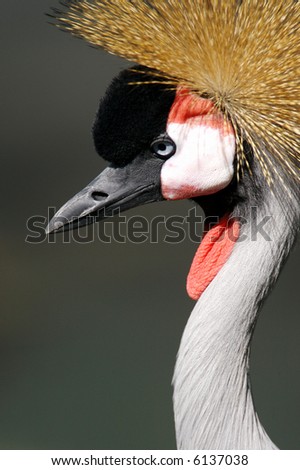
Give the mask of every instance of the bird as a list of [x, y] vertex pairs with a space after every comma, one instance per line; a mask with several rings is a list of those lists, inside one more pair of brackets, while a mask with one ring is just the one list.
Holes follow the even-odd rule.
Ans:
[[48, 224], [48, 233], [74, 229], [101, 220], [119, 210], [125, 210], [156, 201], [172, 201], [187, 199], [202, 208], [206, 217], [203, 238], [193, 260], [187, 279], [187, 293], [196, 302], [182, 336], [173, 377], [173, 398], [177, 449], [277, 449], [276, 445], [267, 434], [255, 410], [249, 377], [249, 359], [251, 340], [261, 306], [276, 281], [297, 237], [299, 222], [299, 91], [300, 49], [299, 42], [300, 4], [293, 0], [133, 0], [79, 0], [66, 2], [52, 13], [56, 25], [95, 46], [129, 60], [132, 64], [112, 81], [100, 103], [93, 127], [94, 142], [97, 153], [109, 163], [106, 169], [62, 207]]

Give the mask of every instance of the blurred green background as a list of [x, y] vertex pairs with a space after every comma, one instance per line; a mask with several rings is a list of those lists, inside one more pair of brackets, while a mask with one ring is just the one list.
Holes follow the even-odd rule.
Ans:
[[[63, 244], [60, 236], [55, 243], [25, 244], [27, 219], [33, 215], [47, 215], [47, 206], [60, 206], [98, 174], [104, 165], [94, 151], [90, 131], [99, 100], [110, 81], [128, 63], [94, 49], [49, 25], [44, 13], [57, 4], [54, 0], [11, 0], [1, 5], [1, 34], [2, 56], [1, 85], [2, 203], [1, 240], [0, 415], [0, 449], [175, 449], [171, 381], [175, 358], [183, 329], [193, 305], [185, 293], [185, 279], [197, 245], [187, 240], [181, 244], [149, 243], [104, 244], [100, 242]], [[274, 291], [265, 305], [255, 333], [251, 358], [254, 399], [261, 420], [273, 440], [283, 449], [300, 448], [300, 356], [299, 333], [300, 320], [296, 290], [299, 249], [290, 258]], [[190, 207], [188, 202], [158, 204], [130, 211], [150, 218], [157, 214], [185, 214]]]

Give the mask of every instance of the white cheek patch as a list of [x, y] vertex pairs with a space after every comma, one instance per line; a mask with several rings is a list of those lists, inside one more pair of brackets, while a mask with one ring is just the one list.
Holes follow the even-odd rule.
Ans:
[[183, 199], [212, 194], [226, 187], [231, 181], [234, 174], [234, 161], [236, 148], [234, 132], [231, 125], [225, 121], [220, 111], [187, 119], [186, 122], [168, 122], [167, 133], [175, 143], [177, 147], [176, 154], [164, 163], [161, 173], [161, 182], [162, 194], [165, 199]]

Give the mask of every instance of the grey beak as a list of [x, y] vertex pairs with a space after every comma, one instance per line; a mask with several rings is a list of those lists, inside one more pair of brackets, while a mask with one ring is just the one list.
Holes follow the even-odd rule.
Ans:
[[105, 218], [112, 215], [117, 211], [123, 211], [141, 205], [161, 200], [163, 200], [160, 189], [160, 172], [163, 161], [156, 158], [151, 159], [139, 156], [130, 163], [123, 167], [119, 167], [109, 166], [97, 177], [81, 191], [68, 201], [55, 215], [49, 223], [46, 229], [46, 233], [58, 232], [77, 228]]

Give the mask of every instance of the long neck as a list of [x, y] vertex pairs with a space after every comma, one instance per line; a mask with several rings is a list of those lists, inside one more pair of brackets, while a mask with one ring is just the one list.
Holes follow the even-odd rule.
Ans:
[[[272, 449], [276, 448], [261, 425], [254, 408], [248, 379], [249, 361], [249, 345], [260, 305], [278, 275], [283, 262], [291, 248], [295, 237], [294, 228], [298, 221], [297, 211], [298, 201], [291, 201], [289, 210], [285, 211], [274, 195], [268, 191], [259, 207], [250, 211], [248, 220], [242, 227], [241, 234], [228, 261], [200, 298], [189, 319], [182, 338], [174, 374], [174, 409], [178, 449]], [[261, 233], [256, 233], [255, 227], [266, 216], [271, 216], [263, 228], [267, 232], [268, 237]]]

